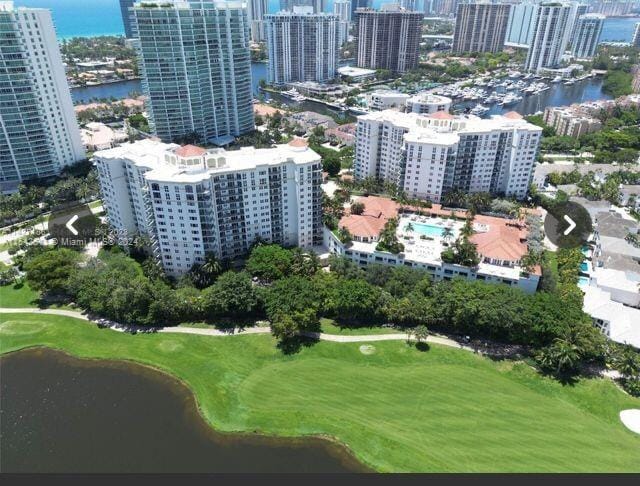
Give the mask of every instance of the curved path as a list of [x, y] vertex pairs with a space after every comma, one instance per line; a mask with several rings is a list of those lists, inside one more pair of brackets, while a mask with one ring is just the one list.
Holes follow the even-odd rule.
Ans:
[[[343, 335], [309, 332], [303, 332], [304, 336], [324, 341], [344, 343], [385, 341], [394, 340], [407, 340], [407, 333], [397, 333], [366, 335]], [[178, 333], [211, 336], [224, 336], [254, 334], [267, 334], [271, 332], [269, 327], [260, 327], [238, 328], [226, 330], [186, 327], [165, 327], [157, 331], [161, 333]], [[76, 318], [95, 323], [87, 314], [77, 311], [58, 309], [20, 308], [0, 308], [0, 314], [7, 313], [25, 313], [59, 315]], [[435, 336], [428, 336], [427, 342], [473, 351], [471, 347], [466, 347], [451, 339]], [[123, 331], [112, 326], [112, 330]]]

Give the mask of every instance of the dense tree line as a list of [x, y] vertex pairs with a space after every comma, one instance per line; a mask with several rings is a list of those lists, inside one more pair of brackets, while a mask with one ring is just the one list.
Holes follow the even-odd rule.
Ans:
[[38, 181], [29, 181], [20, 185], [17, 192], [9, 195], [0, 194], [0, 225], [5, 225], [20, 222], [37, 216], [50, 210], [58, 205], [75, 201], [84, 202], [96, 199], [99, 195], [99, 185], [96, 171], [92, 167], [90, 162], [86, 161], [64, 169], [59, 177]]
[[[625, 384], [630, 389], [636, 386], [637, 354], [622, 347], [611, 347], [582, 311], [582, 294], [576, 284], [582, 255], [579, 250], [559, 250], [557, 254], [558, 269], [552, 289], [531, 294], [506, 286], [458, 279], [434, 282], [426, 272], [405, 267], [391, 267], [373, 264], [364, 269], [343, 258], [330, 257], [330, 272], [323, 270], [314, 254], [269, 244], [257, 244], [248, 257], [243, 270], [231, 270], [211, 259], [175, 282], [168, 279], [152, 260], [136, 261], [117, 247], [101, 251], [98, 257], [82, 262], [77, 252], [34, 245], [17, 259], [34, 289], [67, 297], [85, 310], [121, 323], [143, 326], [174, 325], [183, 322], [238, 322], [267, 318], [284, 351], [299, 343], [299, 332], [318, 331], [320, 317], [332, 318], [341, 326], [379, 325], [385, 323], [408, 329], [421, 328], [410, 332], [423, 337], [430, 330], [525, 345], [531, 348], [541, 368], [558, 375], [574, 374], [585, 363], [603, 363], [605, 356], [622, 366], [628, 366]], [[210, 274], [208, 280], [202, 281], [202, 273]]]

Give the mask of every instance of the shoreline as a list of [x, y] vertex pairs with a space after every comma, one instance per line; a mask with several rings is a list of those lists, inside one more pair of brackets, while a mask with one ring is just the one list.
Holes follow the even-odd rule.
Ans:
[[[49, 345], [39, 345], [28, 346], [0, 353], [0, 362], [5, 358], [23, 353], [35, 352], [39, 351], [56, 355], [55, 359], [75, 360], [101, 367], [108, 367], [123, 368], [130, 373], [146, 372], [156, 380], [160, 378], [173, 382], [171, 386], [180, 386], [188, 395], [188, 399], [194, 406], [196, 413], [207, 433], [222, 436], [227, 440], [233, 441], [252, 440], [268, 442], [274, 441], [273, 447], [283, 445], [293, 447], [300, 446], [304, 442], [315, 441], [331, 455], [339, 460], [346, 467], [353, 469], [352, 473], [377, 473], [381, 472], [357, 456], [353, 449], [336, 437], [328, 434], [315, 434], [292, 436], [265, 433], [260, 431], [232, 430], [226, 430], [211, 422], [207, 418], [195, 392], [185, 380], [169, 371], [155, 365], [134, 359], [122, 358], [102, 358], [82, 356], [73, 353], [65, 349]], [[135, 370], [136, 366], [141, 370]]]
[[[221, 365], [205, 375], [215, 380], [206, 385], [201, 377], [192, 375], [190, 367], [185, 369], [183, 359], [176, 361], [177, 355], [168, 353], [180, 352], [181, 346], [189, 346], [194, 349], [195, 367], [216, 356], [222, 358], [241, 349], [253, 348], [260, 359], [241, 360], [240, 365], [253, 368], [261, 363], [274, 364], [273, 368], [268, 368], [268, 375], [253, 371], [247, 374], [241, 373], [243, 382], [252, 385], [262, 381], [268, 376], [274, 377], [288, 359], [277, 359], [278, 363], [272, 363], [268, 356], [274, 356], [273, 341], [266, 341], [256, 336], [244, 336], [245, 341], [237, 344], [235, 340], [227, 340], [223, 347], [204, 345], [201, 341], [175, 336], [179, 343], [169, 349], [162, 345], [166, 336], [155, 336], [163, 342], [154, 341], [154, 336], [140, 336], [136, 338], [123, 340], [122, 333], [110, 333], [110, 339], [104, 339], [107, 335], [95, 329], [90, 330], [85, 324], [74, 319], [58, 318], [53, 323], [49, 320], [34, 319], [33, 323], [23, 321], [28, 326], [20, 332], [20, 319], [14, 316], [11, 327], [4, 328], [2, 333], [6, 339], [1, 356], [27, 349], [40, 347], [51, 348], [82, 359], [131, 363], [156, 370], [181, 382], [194, 394], [200, 412], [207, 424], [218, 432], [248, 434], [257, 433], [262, 436], [288, 439], [317, 437], [343, 445], [362, 466], [381, 471], [444, 471], [456, 466], [456, 458], [445, 457], [434, 451], [434, 457], [427, 458], [422, 454], [415, 456], [402, 453], [380, 456], [371, 450], [371, 441], [399, 440], [399, 451], [412, 451], [414, 442], [383, 427], [372, 429], [374, 440], [369, 433], [363, 438], [357, 425], [359, 420], [346, 420], [345, 428], [335, 428], [335, 420], [327, 420], [331, 411], [341, 410], [346, 406], [354, 406], [360, 402], [357, 394], [349, 395], [344, 399], [330, 401], [328, 408], [315, 406], [310, 409], [297, 399], [290, 403], [267, 395], [267, 399], [273, 399], [277, 409], [258, 408], [255, 415], [247, 416], [239, 412], [261, 398], [250, 392], [257, 390], [252, 386], [247, 387], [248, 395], [234, 394], [229, 402], [219, 403], [217, 398], [229, 383], [216, 381], [214, 372], [228, 373], [234, 366]], [[431, 354], [417, 354], [412, 361], [407, 363], [409, 375], [422, 383], [422, 372], [416, 374], [420, 360], [426, 360], [425, 373], [430, 369], [451, 370], [451, 359], [455, 358], [454, 375], [469, 372], [471, 367], [483, 377], [504, 383], [505, 389], [513, 393], [513, 403], [517, 405], [523, 400], [541, 400], [540, 405], [553, 398], [546, 393], [546, 378], [540, 377], [539, 385], [531, 389], [527, 378], [531, 370], [516, 363], [505, 368], [498, 368], [490, 361], [468, 353], [450, 355], [454, 351], [441, 346], [434, 346]], [[602, 457], [614, 458], [611, 447], [595, 441], [594, 437], [606, 432], [619, 439], [619, 444], [627, 443], [628, 438], [620, 433], [611, 423], [604, 427], [598, 417], [608, 423], [608, 414], [603, 412], [594, 417], [580, 413], [593, 429], [592, 444], [598, 452], [595, 468], [588, 471], [605, 471], [615, 463], [614, 470], [630, 471], [629, 458], [612, 461], [605, 468]], [[293, 384], [302, 384], [302, 375], [316, 368], [318, 359], [347, 359], [343, 363], [351, 363], [351, 351], [329, 345], [318, 344], [319, 348], [312, 356], [301, 355], [299, 360], [293, 360]], [[489, 465], [480, 458], [478, 464], [460, 463], [461, 470], [493, 471], [498, 470], [520, 470], [527, 467], [523, 458], [510, 457], [501, 468], [493, 463]], [[547, 406], [546, 413], [567, 415], [566, 405], [575, 406], [579, 397], [572, 392], [566, 392], [557, 385], [551, 385], [560, 396]], [[590, 396], [596, 397], [607, 391], [611, 385], [602, 379], [590, 379], [580, 383], [580, 388]], [[404, 358], [404, 351], [396, 349], [391, 343], [379, 343], [378, 353], [383, 356], [387, 353], [394, 358]], [[616, 388], [616, 403], [621, 410], [637, 405], [637, 401], [620, 393]], [[571, 459], [572, 454], [561, 454], [564, 460], [562, 471], [581, 471]], [[327, 386], [337, 378], [333, 372], [329, 375], [321, 373], [320, 385]], [[387, 394], [398, 387], [388, 375], [384, 384]], [[287, 420], [276, 410], [286, 410], [302, 420]], [[496, 420], [494, 412], [478, 412], [485, 420]], [[437, 394], [439, 379], [433, 374], [432, 392]], [[541, 472], [550, 470], [551, 464], [545, 463], [534, 468]], [[480, 397], [495, 393], [484, 386], [478, 393]], [[429, 443], [437, 443], [443, 434], [441, 430], [433, 436]], [[460, 386], [471, 387], [471, 381], [461, 381]], [[492, 428], [482, 432], [492, 438]], [[570, 424], [567, 429], [571, 436], [575, 432]], [[379, 357], [371, 366], [380, 367]], [[528, 446], [524, 449], [538, 450], [537, 446]], [[420, 443], [428, 449], [428, 444], [421, 438]], [[417, 422], [409, 420], [411, 427], [417, 426]], [[353, 353], [362, 359], [359, 352], [354, 348]], [[374, 380], [372, 372], [364, 376]], [[294, 394], [307, 388], [295, 388]], [[520, 435], [508, 438], [520, 441]], [[458, 433], [456, 428], [451, 430], [454, 435]], [[562, 445], [553, 441], [556, 448]], [[217, 393], [217, 385], [223, 386]], [[165, 351], [158, 355], [157, 350]], [[287, 390], [290, 385], [282, 386]], [[545, 450], [549, 446], [545, 441]], [[593, 453], [586, 453], [594, 458]]]

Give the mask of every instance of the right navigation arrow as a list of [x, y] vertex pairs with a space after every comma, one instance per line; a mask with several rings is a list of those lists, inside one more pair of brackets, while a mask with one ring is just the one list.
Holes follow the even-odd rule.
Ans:
[[564, 215], [564, 220], [568, 222], [569, 223], [569, 227], [564, 231], [564, 235], [566, 236], [570, 234], [576, 226], [576, 224], [568, 215]]

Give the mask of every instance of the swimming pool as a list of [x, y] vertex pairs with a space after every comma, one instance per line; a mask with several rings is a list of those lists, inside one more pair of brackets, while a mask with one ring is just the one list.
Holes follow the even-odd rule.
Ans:
[[580, 269], [581, 271], [586, 273], [589, 272], [589, 266], [587, 262], [585, 261], [583, 261], [580, 265]]
[[576, 284], [580, 287], [584, 287], [589, 285], [590, 281], [591, 280], [587, 277], [581, 276], [578, 279], [578, 284]]
[[430, 224], [414, 222], [410, 223], [413, 227], [413, 231], [421, 235], [433, 237], [442, 237], [444, 232], [444, 227], [439, 226]]

